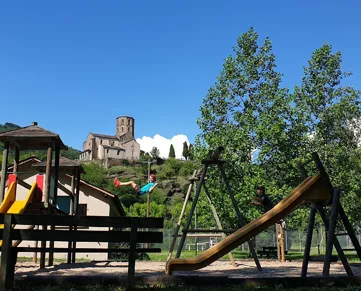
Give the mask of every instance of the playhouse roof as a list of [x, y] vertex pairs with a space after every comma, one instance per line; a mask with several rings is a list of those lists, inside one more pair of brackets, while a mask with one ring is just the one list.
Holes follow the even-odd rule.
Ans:
[[[60, 157], [59, 160], [59, 172], [68, 173], [72, 173], [76, 168], [80, 169], [80, 173], [85, 173], [85, 172], [80, 162], [68, 159], [69, 158], [64, 157]], [[47, 161], [44, 161], [33, 165], [33, 167], [34, 167], [40, 170], [44, 170], [45, 172], [46, 166]], [[55, 165], [55, 161], [53, 158], [52, 163], [52, 167], [56, 166]]]
[[59, 144], [61, 150], [68, 150], [67, 146], [63, 142], [58, 134], [49, 131], [45, 129], [38, 126], [37, 122], [33, 122], [32, 125], [18, 129], [8, 131], [0, 133], [0, 142], [4, 142], [9, 141], [12, 145], [16, 145], [22, 150], [28, 150], [32, 149], [35, 150], [47, 149], [54, 142]]

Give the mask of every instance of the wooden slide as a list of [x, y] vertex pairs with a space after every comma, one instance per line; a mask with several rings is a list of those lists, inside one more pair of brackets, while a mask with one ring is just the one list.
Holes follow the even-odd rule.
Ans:
[[224, 239], [212, 247], [208, 249], [196, 257], [188, 259], [177, 258], [167, 261], [166, 266], [166, 274], [171, 276], [174, 271], [188, 271], [197, 270], [203, 268], [224, 256], [235, 248], [249, 240], [269, 227], [273, 225], [299, 207], [305, 202], [315, 202], [329, 200], [330, 196], [326, 183], [322, 180], [321, 175], [319, 174], [307, 178], [299, 185], [285, 198], [272, 209], [257, 219], [249, 223]]

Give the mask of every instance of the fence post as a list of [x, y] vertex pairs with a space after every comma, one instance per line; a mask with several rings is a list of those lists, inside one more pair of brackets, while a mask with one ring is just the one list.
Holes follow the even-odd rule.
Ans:
[[14, 277], [12, 273], [12, 265], [16, 265], [12, 263], [13, 256], [12, 255], [12, 240], [11, 236], [12, 228], [12, 214], [4, 214], [4, 222], [3, 235], [2, 239], [3, 241], [1, 253], [1, 261], [0, 284], [0, 291], [5, 291], [10, 290], [13, 286], [13, 279]]
[[136, 254], [136, 252], [137, 234], [138, 220], [137, 218], [131, 218], [131, 222], [130, 243], [130, 247], [128, 261], [128, 274], [127, 289], [132, 289], [134, 286], [135, 266]]

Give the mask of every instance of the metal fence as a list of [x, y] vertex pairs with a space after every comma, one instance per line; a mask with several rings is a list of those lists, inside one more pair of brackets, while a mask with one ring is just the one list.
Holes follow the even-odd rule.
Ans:
[[[211, 247], [223, 239], [221, 233], [201, 233], [202, 237], [187, 237], [182, 250], [193, 251], [197, 250], [197, 251], [201, 252]], [[303, 252], [304, 250], [306, 238], [306, 231], [285, 229], [285, 250], [289, 252]], [[254, 240], [255, 249], [260, 250], [264, 247], [276, 247], [277, 245], [275, 225], [257, 235]], [[320, 254], [324, 254], [326, 249], [326, 239], [327, 235], [324, 228], [318, 228], [314, 230], [311, 247], [311, 252]], [[163, 235], [163, 244], [156, 245], [164, 251], [169, 251], [173, 239], [174, 229], [165, 229]], [[352, 243], [348, 235], [339, 235], [337, 237], [343, 249], [352, 249], [353, 247]], [[236, 248], [236, 251], [249, 253], [249, 247], [247, 243], [245, 243]], [[181, 238], [178, 237], [174, 250], [175, 253], [178, 248]], [[360, 231], [356, 233], [356, 234], [359, 241], [361, 241]]]

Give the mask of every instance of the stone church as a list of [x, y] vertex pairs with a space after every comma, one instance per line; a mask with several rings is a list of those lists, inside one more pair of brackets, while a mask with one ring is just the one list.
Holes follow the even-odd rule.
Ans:
[[129, 160], [137, 160], [140, 156], [140, 146], [134, 137], [134, 128], [135, 122], [134, 118], [127, 116], [119, 116], [116, 120], [116, 135], [109, 135], [93, 133], [89, 133], [83, 145], [83, 150], [80, 154], [79, 160], [81, 161], [104, 160], [106, 168], [110, 159], [116, 159], [120, 160], [124, 159]]

